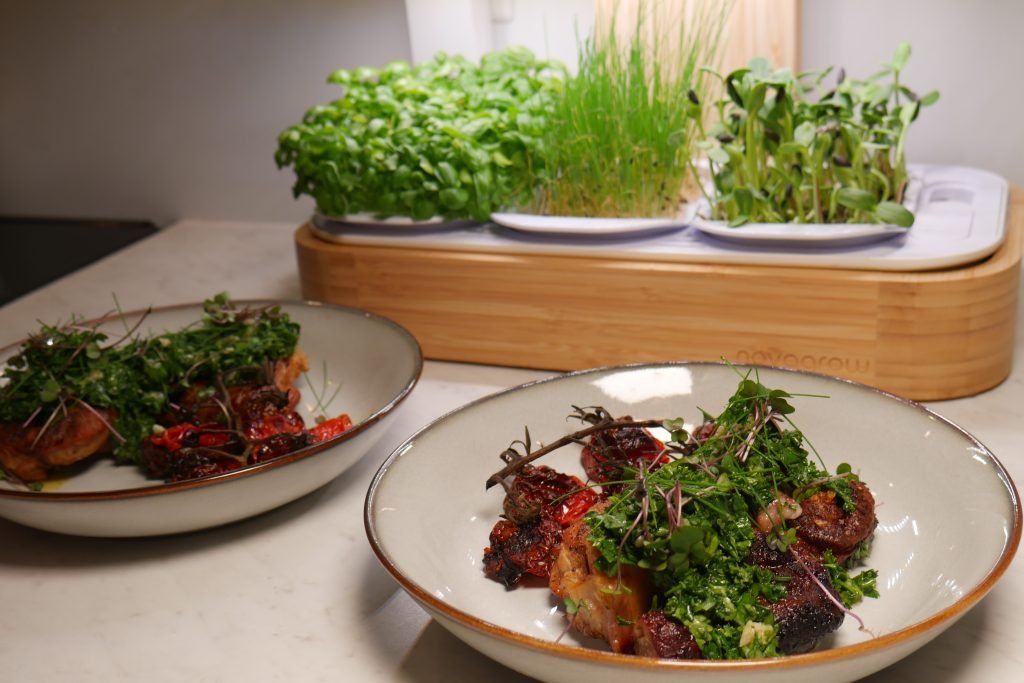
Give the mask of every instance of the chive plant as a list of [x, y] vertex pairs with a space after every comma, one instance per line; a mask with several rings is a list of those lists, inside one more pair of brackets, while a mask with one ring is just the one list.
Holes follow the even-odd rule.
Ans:
[[617, 15], [578, 46], [578, 70], [556, 96], [542, 145], [537, 146], [538, 160], [532, 166], [536, 190], [530, 210], [536, 213], [600, 217], [673, 215], [678, 212], [681, 192], [694, 151], [694, 123], [703, 113], [701, 105], [710, 80], [702, 69], [716, 60], [723, 24], [732, 3], [696, 2], [673, 3], [677, 15], [666, 10], [666, 3], [640, 2], [631, 35], [621, 38], [616, 29]]
[[713, 190], [708, 197], [714, 217], [736, 227], [749, 223], [887, 223], [910, 228], [915, 217], [903, 204], [908, 179], [904, 147], [908, 130], [922, 108], [932, 104], [939, 98], [937, 90], [920, 97], [900, 81], [911, 52], [910, 44], [902, 43], [882, 70], [864, 80], [851, 80], [839, 69], [832, 87], [825, 86], [834, 69], [795, 75], [787, 69], [774, 70], [765, 59], [754, 59], [749, 67], [738, 69], [724, 76], [711, 71], [722, 83], [724, 94], [716, 103], [717, 121], [705, 132], [702, 125], [698, 147], [707, 153]]

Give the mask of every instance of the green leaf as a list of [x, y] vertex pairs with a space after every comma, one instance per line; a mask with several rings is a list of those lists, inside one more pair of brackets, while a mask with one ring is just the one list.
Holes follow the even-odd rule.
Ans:
[[58, 382], [51, 378], [45, 382], [39, 394], [39, 398], [42, 403], [48, 403], [55, 400], [58, 396], [61, 388]]
[[802, 153], [806, 151], [806, 146], [795, 142], [790, 141], [780, 144], [776, 150], [776, 157], [789, 156], [797, 157]]
[[940, 94], [938, 90], [932, 90], [923, 96], [919, 99], [920, 107], [929, 106], [937, 102], [940, 98]]
[[794, 131], [794, 139], [796, 143], [808, 149], [813, 144], [816, 137], [816, 128], [815, 124], [809, 121], [805, 121], [798, 126]]
[[908, 127], [916, 117], [920, 108], [920, 103], [915, 101], [916, 102], [911, 102], [905, 105], [900, 109], [899, 118], [904, 127]]
[[741, 215], [747, 216], [751, 215], [753, 208], [753, 193], [747, 188], [742, 187], [734, 190], [732, 194], [737, 206], [737, 209]]
[[837, 202], [845, 207], [868, 212], [874, 211], [878, 203], [875, 195], [869, 191], [860, 188], [848, 187], [841, 187], [837, 194]]
[[793, 413], [796, 409], [786, 400], [793, 397], [791, 394], [783, 390], [775, 389], [770, 391], [768, 397], [769, 405], [776, 411], [782, 414], [787, 415]]
[[328, 76], [327, 81], [329, 83], [341, 85], [345, 85], [351, 82], [352, 79], [351, 74], [348, 70], [340, 69], [333, 72]]
[[469, 192], [460, 188], [447, 188], [442, 190], [439, 195], [442, 204], [448, 209], [454, 211], [461, 209], [469, 202]]
[[672, 534], [670, 538], [670, 545], [673, 551], [684, 554], [689, 553], [692, 547], [703, 539], [704, 535], [704, 529], [694, 526], [683, 526], [677, 528]]
[[489, 197], [492, 189], [492, 177], [490, 173], [485, 170], [473, 174], [473, 183], [477, 196], [477, 200], [481, 201], [485, 198]]
[[[736, 85], [736, 83], [747, 70], [739, 70], [729, 75], [726, 80], [726, 85], [727, 93], [730, 98], [736, 105], [742, 109], [746, 109], [746, 104], [742, 95]], [[741, 74], [738, 78], [737, 74]]]
[[759, 79], [764, 79], [770, 76], [772, 72], [772, 67], [770, 62], [764, 57], [755, 57], [750, 60], [749, 65], [750, 73]]
[[682, 417], [669, 420], [665, 420], [662, 425], [665, 430], [670, 432], [672, 441], [679, 443], [684, 443], [688, 440], [689, 434], [685, 427], [685, 421]]
[[446, 161], [442, 161], [437, 164], [437, 177], [441, 180], [443, 184], [449, 187], [456, 187], [460, 185], [459, 177], [452, 165]]
[[417, 220], [426, 220], [432, 218], [438, 214], [438, 210], [436, 205], [432, 200], [425, 198], [420, 198], [414, 203], [412, 211], [411, 217]]
[[764, 103], [767, 95], [767, 84], [763, 82], [758, 82], [750, 90], [748, 96], [747, 108], [751, 116], [756, 116], [758, 112]]
[[911, 45], [907, 42], [901, 42], [897, 47], [891, 62], [890, 64], [894, 70], [899, 71], [904, 69], [911, 55]]
[[706, 151], [709, 160], [717, 164], [727, 164], [730, 158], [728, 153], [720, 147], [712, 147]]
[[889, 201], [885, 201], [878, 204], [874, 212], [875, 217], [883, 223], [906, 228], [910, 228], [914, 222], [914, 214], [901, 204]]

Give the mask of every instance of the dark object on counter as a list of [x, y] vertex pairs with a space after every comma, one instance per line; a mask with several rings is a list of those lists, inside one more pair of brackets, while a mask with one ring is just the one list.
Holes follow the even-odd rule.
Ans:
[[156, 232], [157, 228], [154, 224], [143, 221], [129, 221], [8, 217], [0, 217], [0, 306], [46, 284], [98, 260]]

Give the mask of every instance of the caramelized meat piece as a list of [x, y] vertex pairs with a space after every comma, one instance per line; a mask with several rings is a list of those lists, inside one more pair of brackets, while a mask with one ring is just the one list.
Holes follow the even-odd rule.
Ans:
[[822, 550], [830, 549], [840, 560], [854, 550], [857, 545], [869, 537], [877, 525], [874, 498], [867, 486], [857, 480], [849, 483], [856, 509], [850, 512], [843, 511], [840, 499], [834, 491], [828, 490], [819, 492], [799, 502], [803, 513], [792, 522], [799, 537]]
[[[844, 613], [833, 600], [838, 600], [830, 581], [828, 572], [820, 562], [805, 563], [807, 569], [795, 563], [774, 570], [777, 575], [791, 577], [787, 585], [786, 595], [779, 601], [769, 605], [776, 622], [779, 651], [787, 654], [796, 654], [809, 651], [815, 647], [821, 638], [839, 628], [844, 621]], [[819, 582], [831, 592], [833, 599], [826, 596]], [[818, 582], [813, 580], [807, 570], [811, 571]]]
[[484, 552], [485, 573], [511, 587], [527, 574], [546, 578], [558, 552], [563, 529], [582, 517], [598, 501], [598, 496], [577, 477], [560, 473], [546, 466], [525, 465], [512, 482], [502, 505], [507, 519], [499, 521], [491, 531], [489, 547]]
[[272, 374], [274, 386], [281, 391], [288, 391], [293, 385], [296, 379], [303, 373], [308, 372], [309, 368], [309, 362], [308, 357], [301, 349], [296, 349], [291, 356], [286, 359], [275, 361]]
[[523, 524], [537, 518], [543, 510], [563, 527], [567, 526], [587, 512], [598, 499], [598, 495], [586, 487], [578, 477], [560, 473], [546, 466], [525, 465], [513, 481], [503, 503], [504, 516], [515, 523]]
[[92, 410], [80, 405], [70, 407], [64, 416], [58, 416], [47, 425], [33, 424], [26, 426], [15, 423], [0, 423], [0, 464], [7, 471], [26, 482], [44, 481], [54, 468], [73, 464], [106, 449], [110, 438], [110, 423], [117, 417], [113, 411], [100, 409]]
[[659, 610], [653, 610], [646, 613], [641, 617], [635, 643], [635, 654], [643, 656], [667, 659], [703, 659], [702, 654], [698, 644], [686, 626]]
[[553, 520], [546, 518], [539, 518], [521, 525], [508, 520], [500, 520], [492, 529], [489, 539], [490, 546], [484, 549], [484, 570], [486, 575], [503, 583], [509, 589], [527, 574], [546, 578], [557, 554], [563, 529]]
[[[785, 551], [780, 551], [770, 547], [762, 533], [756, 533], [755, 541], [746, 559], [749, 563], [769, 569], [778, 576], [788, 578], [785, 595], [775, 603], [761, 600], [772, 612], [776, 623], [779, 650], [786, 654], [795, 654], [809, 651], [826, 635], [838, 629], [844, 619], [844, 612], [837, 604], [839, 599], [832, 586], [828, 571], [819, 560], [816, 551], [807, 544], [798, 542]], [[831, 596], [824, 594], [823, 587], [828, 590]]]
[[[669, 461], [665, 451], [665, 446], [646, 429], [638, 427], [623, 427], [600, 432], [592, 436], [582, 452], [582, 464], [589, 478], [597, 483], [612, 482], [623, 479], [625, 468], [638, 469], [643, 461], [651, 470]], [[621, 420], [631, 420], [630, 416], [623, 416]]]
[[642, 616], [649, 610], [653, 589], [647, 571], [623, 564], [620, 577], [608, 576], [595, 567], [599, 552], [586, 540], [589, 530], [584, 520], [580, 519], [564, 531], [561, 546], [554, 564], [551, 569], [549, 585], [553, 593], [563, 599], [568, 597], [577, 605], [577, 612], [571, 617], [573, 628], [588, 636], [604, 639], [616, 653], [632, 653]]

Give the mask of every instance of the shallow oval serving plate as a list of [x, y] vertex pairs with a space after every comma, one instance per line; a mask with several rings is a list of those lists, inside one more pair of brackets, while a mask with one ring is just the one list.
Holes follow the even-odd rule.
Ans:
[[492, 222], [503, 227], [523, 232], [552, 235], [603, 236], [612, 236], [661, 232], [673, 229], [682, 229], [688, 222], [683, 218], [654, 218], [632, 217], [614, 218], [566, 216], [552, 216], [539, 214], [517, 213], [493, 213], [491, 217]]
[[345, 243], [348, 236], [355, 234], [364, 235], [369, 234], [399, 236], [406, 236], [414, 234], [436, 233], [465, 228], [479, 224], [475, 221], [464, 219], [445, 219], [439, 216], [420, 221], [408, 217], [396, 216], [385, 218], [376, 218], [371, 214], [361, 214], [339, 217], [333, 217], [317, 213], [312, 216], [308, 224], [310, 231], [318, 238], [328, 242]]
[[[796, 394], [827, 396], [794, 398], [794, 419], [832, 472], [840, 462], [849, 462], [876, 494], [879, 524], [868, 566], [878, 570], [881, 598], [858, 604], [856, 611], [874, 635], [860, 632], [851, 618], [815, 652], [776, 659], [735, 662], [672, 661], [613, 654], [599, 644], [569, 634], [556, 643], [566, 621], [546, 587], [508, 590], [483, 575], [482, 554], [491, 528], [501, 512], [502, 487], [485, 490], [485, 480], [503, 466], [497, 455], [528, 430], [534, 444], [549, 442], [575, 429], [565, 418], [575, 406], [603, 405], [614, 415], [629, 414], [638, 419], [680, 417], [700, 423], [703, 408], [718, 414], [740, 379], [733, 368], [710, 362], [626, 366], [579, 372], [518, 387], [471, 403], [424, 428], [395, 450], [375, 476], [366, 498], [365, 523], [372, 547], [389, 573], [442, 625], [477, 650], [522, 673], [545, 681], [590, 682], [712, 680], [717, 683], [853, 681], [886, 667], [930, 641], [977, 603], [1003, 574], [1019, 545], [1022, 512], [1014, 484], [993, 454], [967, 432], [921, 406], [859, 384], [810, 373], [759, 367], [760, 382]], [[540, 462], [579, 474], [579, 447], [546, 456]]]
[[[238, 306], [277, 305], [301, 326], [299, 346], [310, 358], [310, 371], [295, 383], [303, 395], [298, 409], [311, 425], [318, 394], [326, 398], [338, 392], [326, 408], [329, 415], [348, 413], [353, 422], [352, 428], [334, 438], [269, 461], [214, 476], [174, 483], [148, 481], [135, 466], [115, 466], [110, 458], [95, 458], [65, 479], [47, 482], [39, 492], [6, 481], [0, 481], [0, 516], [31, 527], [74, 535], [117, 537], [163, 535], [212, 527], [256, 515], [301, 497], [327, 483], [361, 458], [376, 442], [390, 418], [418, 381], [422, 368], [421, 347], [408, 331], [388, 319], [357, 309], [314, 303], [258, 301], [237, 301]], [[177, 330], [200, 319], [201, 303], [155, 309], [145, 315], [139, 333]], [[105, 323], [114, 339], [126, 329], [121, 316]], [[0, 363], [18, 351], [20, 343], [0, 350]], [[143, 312], [125, 313], [124, 320], [130, 328]]]
[[[696, 230], [707, 235], [741, 245], [760, 246], [823, 248], [839, 248], [857, 246], [907, 235], [910, 229], [890, 224], [850, 223], [747, 223], [733, 228], [724, 221], [710, 219], [711, 207], [707, 198], [702, 198], [696, 203], [689, 222]], [[921, 170], [915, 167], [910, 170], [910, 177], [902, 203], [909, 211], [917, 211], [924, 183]], [[706, 191], [713, 192], [713, 186], [707, 175], [707, 165], [701, 165]]]
[[764, 246], [846, 247], [870, 243], [906, 234], [909, 229], [893, 225], [883, 224], [819, 224], [769, 223], [747, 224], [733, 228], [723, 222], [708, 220], [697, 215], [689, 224], [702, 233], [733, 242]]
[[379, 218], [370, 213], [363, 213], [340, 216], [335, 216], [319, 213], [313, 215], [313, 223], [317, 225], [338, 224], [345, 226], [376, 228], [417, 229], [437, 227], [447, 222], [444, 218], [437, 216], [426, 219], [420, 220], [405, 216], [391, 216], [384, 218]]

